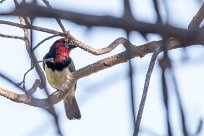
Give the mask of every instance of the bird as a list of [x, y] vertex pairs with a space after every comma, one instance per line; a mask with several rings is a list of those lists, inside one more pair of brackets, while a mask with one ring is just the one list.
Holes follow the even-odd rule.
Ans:
[[[48, 82], [51, 86], [53, 88], [57, 90], [58, 92], [61, 88], [63, 83], [65, 83], [68, 75], [75, 71], [76, 71], [74, 63], [71, 57], [70, 58], [70, 53], [72, 49], [76, 48], [76, 47], [72, 42], [71, 40], [64, 38], [60, 38], [53, 43], [48, 52], [43, 58], [43, 60], [52, 59], [52, 61], [43, 61], [43, 68], [45, 72]], [[72, 120], [76, 119], [80, 119], [81, 117], [80, 109], [79, 108], [75, 97], [76, 85], [76, 83], [73, 88], [69, 92], [63, 101], [64, 101], [65, 112], [68, 119]]]

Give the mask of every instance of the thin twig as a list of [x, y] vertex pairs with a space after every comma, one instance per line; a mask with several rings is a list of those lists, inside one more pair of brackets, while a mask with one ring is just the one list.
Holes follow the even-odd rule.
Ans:
[[84, 50], [94, 55], [102, 55], [110, 52], [114, 49], [119, 45], [121, 44], [122, 45], [127, 49], [129, 47], [130, 49], [135, 46], [128, 41], [128, 40], [122, 37], [120, 37], [115, 40], [108, 46], [104, 48], [99, 49], [95, 49], [90, 46], [83, 43], [75, 38], [71, 35], [69, 35], [69, 36], [73, 42], [77, 47], [79, 47]]
[[36, 79], [34, 83], [31, 88], [27, 91], [26, 95], [29, 97], [33, 95], [37, 90], [37, 89], [40, 85], [41, 84], [40, 80]]
[[26, 25], [13, 22], [8, 21], [0, 20], [0, 24], [4, 24], [17, 27], [22, 28], [32, 29], [38, 31], [44, 32], [52, 34], [62, 34], [62, 35], [64, 34], [57, 31], [50, 29], [40, 27], [32, 25]]
[[171, 74], [175, 90], [176, 95], [178, 102], [179, 109], [181, 116], [181, 122], [183, 134], [185, 136], [189, 136], [189, 133], [187, 127], [185, 114], [183, 113], [185, 113], [183, 107], [181, 96], [180, 96], [178, 87], [175, 75], [173, 70], [171, 67]]
[[[134, 71], [132, 65], [132, 61], [130, 60], [128, 60], [128, 66], [129, 70], [128, 74], [129, 80], [129, 84], [130, 88], [129, 86], [130, 92], [129, 90], [130, 100], [131, 110], [132, 116], [131, 114], [132, 118], [132, 126], [134, 127], [132, 127], [134, 130], [135, 126], [136, 115], [135, 112], [135, 98], [134, 100], [135, 96], [134, 83], [133, 75], [134, 77]], [[131, 48], [127, 48], [128, 56], [129, 54], [128, 58], [130, 57], [131, 53]], [[129, 40], [130, 33], [126, 32], [127, 38]]]
[[129, 73], [129, 79], [130, 93], [131, 108], [132, 113], [131, 111], [132, 114], [133, 128], [135, 127], [135, 119], [136, 121], [135, 114], [135, 93], [134, 86], [134, 82], [133, 75], [134, 77], [133, 72], [132, 64], [131, 60], [128, 61]]
[[198, 136], [200, 134], [203, 127], [203, 119], [201, 119], [203, 118], [199, 119], [199, 121], [196, 131], [193, 135], [194, 136]]
[[32, 66], [24, 73], [23, 80], [20, 82], [16, 84], [19, 86], [21, 86], [23, 83], [23, 88], [25, 88], [25, 80], [27, 75], [34, 67], [33, 63]]
[[[26, 90], [25, 90], [21, 87], [20, 87], [15, 83], [17, 82], [15, 82], [5, 74], [4, 73], [0, 71], [0, 77], [2, 78], [11, 84], [19, 89], [24, 92], [26, 92]], [[8, 97], [9, 97], [9, 96], [8, 95]]]
[[159, 7], [159, 1], [157, 0], [153, 0], [154, 8], [156, 12], [157, 18], [157, 23], [163, 24], [161, 13]]
[[[26, 40], [25, 41], [27, 51], [30, 58], [31, 59], [31, 63], [33, 63], [36, 70], [39, 74], [41, 80], [41, 84], [40, 88], [44, 88], [44, 87], [46, 83], [46, 79], [44, 73], [39, 64], [33, 62], [37, 62], [37, 58], [36, 57], [32, 51], [32, 50], [29, 40], [28, 31], [27, 27], [31, 29], [34, 27], [32, 25], [28, 25], [30, 26], [23, 24], [25, 23], [23, 17], [20, 17], [21, 24], [10, 22], [6, 21], [7, 23], [11, 25], [12, 24], [16, 24], [17, 27], [24, 28], [24, 35]], [[21, 26], [28, 26], [26, 27], [19, 27]], [[38, 29], [41, 30], [41, 28]], [[35, 26], [34, 28], [36, 28]]]
[[[65, 28], [60, 19], [61, 18], [56, 17], [56, 20], [59, 25], [61, 28], [64, 34], [68, 33], [67, 32], [65, 29]], [[46, 5], [48, 8], [52, 9], [52, 8], [48, 1], [46, 0], [42, 0]]]
[[151, 76], [156, 60], [157, 57], [161, 50], [159, 49], [161, 49], [160, 46], [158, 46], [152, 56], [149, 66], [146, 76], [146, 77], [143, 90], [142, 98], [139, 106], [139, 110], [137, 116], [136, 122], [135, 125], [134, 136], [137, 136], [139, 131], [140, 124], [142, 117], [143, 111], [145, 104], [146, 99], [149, 86]]
[[169, 58], [164, 55], [160, 61], [159, 59], [159, 63], [161, 70], [162, 74], [161, 77], [162, 75], [161, 80], [162, 90], [163, 98], [163, 102], [165, 107], [166, 117], [167, 128], [168, 136], [172, 136], [172, 129], [170, 123], [170, 115], [169, 104], [169, 100], [168, 89], [167, 85], [165, 71], [166, 73], [167, 68], [169, 68], [171, 64]]
[[166, 21], [165, 19], [165, 24], [169, 24], [170, 20], [169, 22], [170, 17], [168, 16], [170, 16], [170, 12], [171, 10], [168, 5], [168, 1], [164, 0], [166, 1], [159, 1], [164, 3], [163, 4], [164, 8], [163, 8], [165, 11]]
[[192, 31], [194, 31], [198, 29], [204, 18], [204, 1], [202, 5], [196, 14], [193, 18], [188, 26], [188, 29]]
[[61, 35], [62, 34], [56, 34], [52, 35], [46, 38], [41, 41], [34, 47], [33, 48], [32, 50], [35, 51], [41, 44], [50, 39]]
[[49, 61], [50, 62], [54, 62], [54, 58], [47, 58], [49, 59], [44, 59], [40, 61], [36, 62], [38, 63], [43, 62], [45, 63]]
[[128, 21], [130, 19], [134, 20], [134, 16], [133, 18], [131, 7], [130, 0], [123, 0], [123, 4], [124, 10], [123, 18], [127, 18], [126, 19], [128, 18]]
[[[25, 28], [23, 28], [24, 35], [25, 41], [24, 39], [26, 49], [31, 59], [31, 64], [35, 63], [34, 62], [34, 61], [31, 56], [31, 53], [32, 51], [29, 39], [30, 39], [29, 36], [29, 30]], [[22, 82], [24, 90], [25, 88], [25, 78], [28, 72], [32, 70], [33, 69], [32, 66], [31, 67], [24, 75], [23, 81]], [[20, 23], [21, 24], [25, 24], [25, 21], [23, 17], [19, 17]], [[14, 0], [14, 3], [16, 3], [16, 7], [18, 5], [17, 0]]]
[[3, 34], [0, 33], [0, 37], [9, 38], [16, 39], [25, 40], [25, 38], [20, 36], [9, 35]]
[[[19, 83], [16, 84], [19, 86], [22, 84], [23, 84], [23, 88], [26, 88], [24, 87], [25, 85], [25, 79], [28, 73], [34, 68], [34, 64], [32, 63], [30, 68], [24, 73], [23, 80]], [[39, 63], [44, 62], [44, 63], [49, 61], [52, 62], [53, 62], [53, 58], [48, 58], [50, 59], [46, 59], [39, 61], [33, 63]]]

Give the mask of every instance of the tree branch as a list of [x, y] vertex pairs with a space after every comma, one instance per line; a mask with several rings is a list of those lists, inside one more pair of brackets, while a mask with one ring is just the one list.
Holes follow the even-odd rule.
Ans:
[[159, 25], [163, 24], [162, 16], [159, 8], [159, 1], [157, 0], [153, 0], [154, 7], [157, 17], [157, 23], [161, 24]]
[[123, 29], [127, 31], [135, 30], [141, 33], [145, 34], [150, 33], [154, 33], [159, 34], [165, 37], [174, 37], [186, 39], [185, 35], [189, 32], [185, 29], [177, 28], [172, 26], [166, 25], [155, 24], [147, 23], [132, 19], [121, 18], [110, 16], [104, 16], [90, 15], [86, 14], [60, 10], [56, 9], [51, 9], [46, 7], [30, 4], [22, 4], [17, 7], [17, 8], [10, 12], [6, 13], [0, 13], [0, 15], [19, 15], [33, 17], [56, 17], [72, 21], [73, 22], [80, 25], [91, 26], [101, 26], [108, 27], [119, 28]]
[[[144, 107], [150, 80], [151, 73], [152, 73], [157, 56], [164, 48], [162, 48], [164, 43], [166, 44], [165, 51], [168, 50], [184, 47], [190, 46], [194, 44], [204, 44], [203, 34], [204, 36], [204, 29], [198, 29], [204, 17], [204, 3], [198, 12], [189, 25], [189, 30], [194, 30], [190, 32], [188, 30], [166, 25], [154, 24], [142, 22], [135, 20], [132, 15], [129, 0], [124, 0], [124, 6], [125, 10], [124, 15], [120, 18], [115, 17], [111, 16], [98, 16], [78, 13], [53, 9], [47, 0], [42, 0], [47, 6], [48, 8], [36, 5], [30, 4], [25, 3], [20, 5], [16, 4], [16, 8], [14, 11], [7, 13], [0, 13], [2, 15], [14, 15], [23, 16], [26, 23], [19, 24], [7, 21], [0, 20], [0, 24], [5, 24], [18, 27], [24, 29], [24, 38], [15, 36], [0, 34], [1, 37], [20, 39], [25, 41], [28, 53], [40, 77], [41, 81], [36, 80], [31, 89], [30, 88], [26, 94], [19, 94], [3, 88], [0, 88], [0, 95], [15, 102], [22, 103], [33, 106], [44, 108], [46, 108], [55, 104], [62, 100], [69, 92], [73, 87], [73, 86], [79, 79], [113, 66], [122, 63], [126, 62], [131, 59], [135, 57], [142, 57], [149, 53], [153, 53], [151, 61], [147, 72], [141, 101], [137, 117], [136, 125], [134, 135], [138, 135], [140, 124], [142, 117]], [[46, 88], [45, 83], [46, 85], [45, 77], [41, 67], [34, 62], [38, 62], [36, 57], [34, 53], [34, 50], [47, 40], [56, 36], [62, 36], [67, 38], [71, 40], [75, 45], [84, 50], [94, 55], [100, 55], [111, 52], [114, 49], [121, 43], [126, 49], [126, 51], [120, 53], [98, 61], [92, 64], [86, 66], [69, 75], [66, 82], [62, 86], [61, 90], [53, 93], [44, 99], [34, 98], [30, 96], [37, 90], [37, 87]], [[137, 47], [132, 44], [126, 39], [121, 37], [112, 42], [110, 45], [105, 48], [99, 49], [95, 49], [90, 46], [85, 44], [78, 40], [73, 36], [66, 31], [60, 19], [61, 18], [66, 19], [81, 25], [90, 26], [105, 26], [110, 27], [121, 28], [127, 31], [135, 30], [143, 34], [152, 33], [160, 34], [163, 37], [176, 37], [174, 38], [170, 38], [166, 40], [156, 41], [151, 42]], [[32, 25], [32, 23], [30, 24], [25, 16], [32, 17], [55, 17], [63, 32], [63, 33], [53, 30]], [[27, 35], [28, 29], [40, 31], [52, 34], [54, 35], [48, 37], [44, 39], [33, 48], [29, 42], [28, 33]], [[153, 0], [156, 12], [158, 17], [158, 21], [162, 22], [161, 16], [159, 12], [158, 4], [158, 0]], [[56, 113], [52, 113], [54, 111], [53, 108], [51, 112], [55, 118]], [[1, 3], [6, 0], [1, 0], [0, 3]], [[24, 88], [19, 89], [25, 90]], [[25, 78], [26, 72], [24, 76]]]
[[131, 3], [130, 5], [130, 0], [123, 0], [123, 4], [124, 10], [123, 18], [125, 18], [129, 20], [131, 19], [134, 20], [134, 18], [132, 14], [131, 5], [130, 7]]
[[204, 2], [201, 7], [194, 17], [193, 18], [190, 23], [188, 27], [189, 30], [193, 31], [197, 29], [198, 29], [204, 18]]
[[4, 24], [17, 27], [22, 28], [32, 29], [38, 31], [44, 32], [52, 34], [57, 34], [55, 35], [59, 34], [63, 34], [59, 32], [54, 30], [49, 29], [36, 26], [32, 25], [25, 25], [21, 24], [8, 21], [0, 20], [0, 24]]
[[50, 39], [61, 35], [59, 34], [55, 34], [53, 35], [52, 35], [46, 38], [41, 41], [34, 47], [33, 48], [32, 50], [35, 51], [41, 44]]
[[[62, 89], [61, 91], [55, 92], [48, 96], [50, 97], [43, 99], [33, 98], [29, 98], [26, 96], [22, 94], [18, 94], [14, 92], [9, 92], [9, 96], [8, 94], [7, 96], [5, 90], [0, 92], [0, 95], [13, 100], [13, 99], [17, 102], [22, 103], [33, 106], [40, 107], [46, 107], [57, 103], [66, 97], [66, 95], [73, 86], [78, 79], [85, 77], [105, 69], [121, 63], [127, 62], [128, 59], [131, 59], [135, 57], [142, 57], [149, 53], [151, 53], [155, 51], [158, 46], [163, 46], [164, 41], [160, 40], [161, 41], [154, 41], [140, 46], [136, 46], [132, 47], [132, 51], [130, 55], [128, 55], [127, 50], [123, 52], [107, 58], [98, 61], [92, 64], [86, 66], [74, 72], [68, 77], [67, 81], [63, 84]], [[174, 49], [176, 48], [180, 48], [184, 46], [183, 43], [179, 42], [176, 38], [170, 38], [165, 42], [168, 50]], [[117, 42], [114, 43], [113, 44], [112, 42], [113, 46], [117, 46], [114, 44], [121, 44]], [[191, 44], [185, 44], [185, 46], [191, 46]], [[130, 43], [126, 45], [133, 45]], [[48, 98], [49, 99], [50, 104], [49, 102], [48, 104]], [[16, 97], [12, 97], [15, 96], [17, 96]]]
[[[59, 25], [61, 28], [64, 34], [68, 33], [67, 32], [65, 29], [65, 28], [60, 19], [61, 18], [56, 17], [56, 20]], [[48, 8], [52, 9], [52, 8], [48, 1], [46, 0], [42, 0], [46, 5]]]
[[20, 36], [9, 35], [3, 34], [0, 33], [0, 37], [9, 38], [16, 39], [25, 40], [25, 38]]
[[146, 76], [145, 82], [144, 85], [143, 92], [141, 100], [139, 107], [139, 108], [136, 121], [134, 133], [133, 135], [136, 136], [138, 135], [140, 124], [141, 121], [144, 108], [146, 99], [149, 86], [151, 75], [152, 72], [156, 61], [156, 59], [161, 50], [161, 48], [162, 47], [158, 46], [152, 56], [149, 66]]
[[[125, 48], [127, 43], [128, 44], [130, 42], [123, 38], [119, 38], [115, 40], [112, 44], [105, 48], [99, 49], [95, 49], [90, 46], [85, 44], [78, 40], [73, 36], [69, 33], [67, 37], [65, 38], [68, 38], [73, 41], [74, 44], [78, 47], [92, 54], [97, 55], [101, 55], [109, 52], [114, 49], [117, 45], [122, 42], [124, 46]], [[204, 42], [204, 37], [203, 39], [204, 31], [204, 30], [195, 31], [191, 33], [187, 30], [177, 29], [172, 28], [175, 33], [175, 34], [172, 35], [179, 35], [176, 37], [181, 43], [186, 44], [203, 44]], [[52, 34], [57, 35], [63, 36], [63, 33], [53, 30], [41, 27], [30, 25], [24, 25], [12, 22], [1, 20], [0, 19], [0, 24], [4, 24], [17, 27], [22, 28], [32, 29], [35, 30]], [[167, 30], [167, 34], [172, 32], [172, 30], [170, 31], [167, 29], [164, 29], [163, 33]], [[163, 28], [159, 28], [160, 31], [160, 29], [162, 30]], [[118, 44], [114, 44], [117, 43], [119, 43]], [[129, 45], [131, 46], [130, 43]]]
[[[112, 42], [113, 43], [108, 46], [108, 47], [100, 49], [95, 49], [90, 46], [83, 43], [75, 38], [70, 34], [66, 37], [68, 38], [78, 47], [92, 54], [97, 55], [101, 55], [107, 53], [108, 53], [118, 46], [119, 44], [123, 44], [124, 47], [127, 48], [127, 45], [131, 47], [132, 45], [129, 44], [129, 41], [124, 38], [119, 38]], [[12, 22], [0, 20], [0, 24], [4, 24], [17, 27], [22, 28], [32, 29], [34, 30], [50, 33], [56, 35], [64, 36], [63, 35], [63, 33], [59, 32], [49, 29], [36, 26], [26, 25], [24, 25]], [[38, 47], [33, 47], [36, 48]]]
[[172, 136], [172, 130], [170, 121], [170, 117], [169, 102], [168, 86], [166, 78], [166, 74], [167, 68], [170, 68], [171, 67], [171, 63], [169, 57], [166, 56], [168, 55], [163, 55], [163, 56], [159, 61], [159, 65], [161, 69], [161, 80], [162, 90], [163, 102], [165, 107], [166, 117], [166, 121], [168, 136]]

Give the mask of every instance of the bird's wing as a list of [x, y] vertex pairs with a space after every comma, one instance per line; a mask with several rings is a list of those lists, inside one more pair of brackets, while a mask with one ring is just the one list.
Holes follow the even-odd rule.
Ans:
[[70, 65], [68, 67], [71, 73], [72, 72], [76, 71], [76, 69], [72, 59], [70, 57], [71, 60]]
[[45, 71], [45, 63], [43, 61], [43, 68]]
[[[43, 61], [44, 59], [48, 59], [49, 57], [49, 55], [47, 54], [43, 57]], [[43, 68], [45, 71], [45, 62], [43, 62]]]
[[[70, 58], [72, 57], [68, 58], [71, 60], [70, 65], [68, 67], [70, 71], [71, 72], [75, 72], [76, 70], [73, 60]], [[75, 92], [76, 88], [77, 83], [76, 83], [73, 89]]]

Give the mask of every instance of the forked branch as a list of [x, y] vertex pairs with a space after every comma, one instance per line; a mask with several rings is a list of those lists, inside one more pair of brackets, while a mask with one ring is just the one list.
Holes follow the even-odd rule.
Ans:
[[[127, 51], [126, 51], [106, 58], [98, 61], [92, 64], [86, 66], [74, 72], [68, 77], [67, 81], [63, 84], [62, 89], [61, 91], [56, 92], [52, 93], [49, 97], [44, 99], [32, 98], [28, 98], [26, 95], [22, 94], [18, 94], [14, 92], [9, 91], [5, 89], [0, 88], [0, 95], [1, 95], [16, 102], [27, 104], [32, 106], [41, 107], [47, 107], [47, 106], [55, 104], [62, 100], [73, 86], [74, 83], [79, 79], [90, 75], [105, 69], [121, 63], [127, 62], [128, 59], [131, 59], [135, 57], [142, 57], [150, 53], [155, 52], [156, 48], [159, 46], [163, 46], [164, 41], [160, 40], [161, 41], [155, 41], [139, 46], [134, 46], [130, 43], [128, 42], [125, 44], [132, 46], [131, 50], [133, 51], [129, 55]], [[183, 47], [183, 43], [179, 42], [176, 38], [170, 38], [165, 42], [168, 50], [179, 48]], [[108, 47], [111, 45], [115, 47], [121, 43], [117, 42], [112, 42]], [[187, 44], [186, 42], [185, 46], [190, 46], [193, 44]], [[48, 105], [48, 98], [50, 103]], [[121, 38], [124, 39], [126, 38]]]

